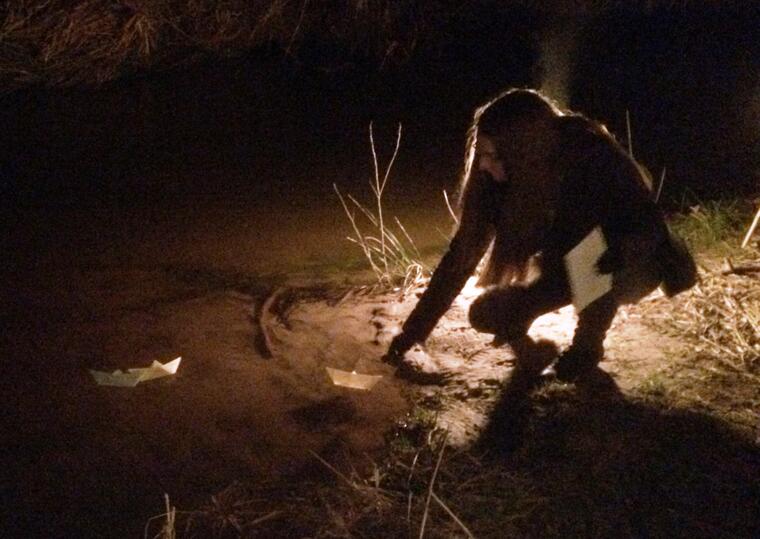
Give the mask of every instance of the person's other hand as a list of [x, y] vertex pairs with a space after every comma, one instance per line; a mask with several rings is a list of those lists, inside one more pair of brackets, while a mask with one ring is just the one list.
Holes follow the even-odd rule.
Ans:
[[409, 349], [415, 344], [406, 334], [402, 332], [393, 338], [386, 353], [382, 358], [384, 362], [397, 367], [404, 363], [404, 356]]
[[386, 354], [382, 357], [382, 361], [392, 366], [396, 367], [395, 376], [417, 385], [443, 385], [450, 378], [450, 374], [435, 372], [427, 372], [405, 360], [405, 354], [417, 343], [402, 332], [393, 339]]

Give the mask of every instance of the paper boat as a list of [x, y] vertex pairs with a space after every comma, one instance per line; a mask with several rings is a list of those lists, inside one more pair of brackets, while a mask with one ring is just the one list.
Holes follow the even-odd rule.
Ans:
[[371, 390], [383, 376], [381, 375], [373, 375], [356, 373], [355, 371], [347, 371], [326, 367], [326, 369], [334, 385], [355, 389], [366, 390]]
[[112, 372], [108, 372], [89, 370], [98, 385], [126, 387], [133, 387], [142, 382], [159, 378], [175, 374], [181, 361], [181, 357], [178, 357], [173, 360], [164, 364], [154, 360], [150, 367], [144, 368], [131, 368], [126, 371], [118, 370]]

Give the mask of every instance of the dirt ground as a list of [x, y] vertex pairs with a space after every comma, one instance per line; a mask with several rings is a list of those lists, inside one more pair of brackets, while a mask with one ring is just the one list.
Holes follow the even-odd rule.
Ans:
[[[345, 240], [349, 225], [333, 205], [293, 210], [274, 204], [206, 203], [165, 208], [25, 210], [16, 214], [9, 245], [14, 258], [4, 266], [2, 347], [7, 373], [2, 382], [4, 399], [12, 413], [6, 415], [2, 466], [10, 485], [6, 536], [139, 536], [148, 518], [162, 512], [164, 492], [180, 508], [194, 507], [235, 480], [287, 484], [324, 471], [311, 452], [331, 462], [351, 462], [360, 468], [383, 446], [386, 434], [409, 410], [412, 391], [442, 398], [446, 405], [437, 420], [450, 431], [450, 442], [464, 445], [476, 435], [512, 363], [508, 350], [490, 347], [489, 339], [468, 327], [465, 312], [474, 292], [466, 290], [428, 341], [426, 349], [412, 352], [429, 369], [447, 369], [453, 377], [444, 388], [410, 386], [379, 361], [386, 345], [416, 301], [416, 295], [376, 294], [322, 274], [332, 255], [356, 248]], [[608, 339], [608, 361], [604, 364], [623, 391], [670, 361], [679, 344], [643, 326], [635, 308], [620, 313]], [[154, 360], [165, 362], [178, 356], [183, 359], [176, 375], [129, 388], [97, 386], [88, 369], [109, 370], [148, 366]], [[423, 248], [441, 241], [440, 231], [450, 228], [443, 204], [421, 212], [423, 205], [414, 202], [394, 209]], [[537, 320], [532, 333], [567, 345], [574, 320], [571, 307]], [[325, 372], [327, 366], [384, 376], [371, 392], [335, 387]], [[289, 300], [265, 318], [273, 358], [262, 358], [256, 347], [262, 301], [274, 290]]]

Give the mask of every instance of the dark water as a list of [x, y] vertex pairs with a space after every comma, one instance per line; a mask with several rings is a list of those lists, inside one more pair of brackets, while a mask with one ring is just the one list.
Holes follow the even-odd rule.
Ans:
[[402, 123], [404, 130], [398, 164], [401, 170], [449, 167], [455, 177], [468, 119], [475, 104], [496, 87], [494, 83], [476, 86], [462, 80], [456, 82], [459, 102], [452, 104], [454, 86], [439, 80], [434, 88], [424, 76], [416, 82], [413, 73], [404, 77], [355, 71], [330, 74], [259, 58], [241, 59], [195, 66], [192, 71], [163, 73], [121, 81], [96, 89], [30, 90], [6, 97], [5, 119], [8, 124], [3, 163], [4, 192], [24, 202], [76, 204], [91, 201], [128, 201], [194, 194], [226, 196], [280, 196], [295, 190], [313, 192], [336, 181], [343, 183], [364, 182], [372, 167], [367, 127], [372, 120], [381, 161], [387, 160], [394, 143], [397, 123]]

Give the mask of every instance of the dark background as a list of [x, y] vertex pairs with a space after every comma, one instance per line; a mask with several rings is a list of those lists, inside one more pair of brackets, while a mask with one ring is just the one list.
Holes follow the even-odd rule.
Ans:
[[[623, 143], [626, 138], [626, 110], [630, 114], [635, 154], [658, 176], [667, 167], [666, 200], [678, 202], [688, 193], [701, 198], [756, 191], [760, 166], [760, 11], [754, 4], [692, 3], [646, 7], [550, 12], [523, 6], [473, 2], [472, 9], [459, 9], [427, 35], [425, 42], [400, 58], [380, 55], [313, 32], [304, 37], [295, 54], [274, 43], [222, 56], [208, 53], [192, 63], [130, 72], [106, 83], [61, 86], [38, 84], [6, 91], [0, 99], [3, 125], [0, 160], [3, 200], [16, 204], [134, 203], [179, 194], [196, 193], [246, 197], [285, 193], [294, 185], [323, 188], [339, 178], [350, 183], [358, 178], [357, 163], [368, 165], [366, 129], [371, 120], [390, 142], [397, 122], [405, 126], [401, 173], [408, 174], [433, 166], [442, 186], [451, 186], [458, 171], [465, 131], [474, 106], [504, 86], [540, 86], [543, 79], [558, 78], [570, 107], [606, 123]], [[321, 167], [322, 177], [312, 177], [316, 166]]]

